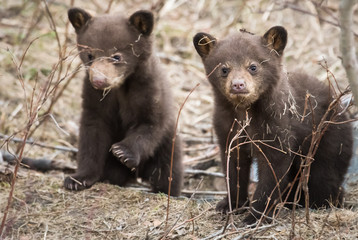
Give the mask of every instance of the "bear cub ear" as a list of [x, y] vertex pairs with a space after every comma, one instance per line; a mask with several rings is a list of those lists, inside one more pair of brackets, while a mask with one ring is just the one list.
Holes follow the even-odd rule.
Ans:
[[286, 29], [280, 26], [276, 26], [271, 28], [264, 34], [263, 38], [268, 48], [273, 49], [280, 55], [282, 54], [287, 42], [287, 33]]
[[203, 58], [207, 57], [212, 50], [216, 44], [217, 42], [216, 38], [215, 38], [209, 34], [201, 32], [199, 33], [198, 33], [194, 36], [193, 41], [195, 48], [199, 55]]
[[129, 19], [130, 24], [131, 24], [141, 33], [147, 36], [150, 35], [153, 29], [154, 23], [154, 18], [152, 12], [143, 10], [140, 10], [131, 15]]
[[72, 8], [68, 10], [68, 17], [71, 23], [75, 29], [76, 31], [77, 34], [81, 28], [92, 18], [92, 16], [84, 10], [80, 8]]

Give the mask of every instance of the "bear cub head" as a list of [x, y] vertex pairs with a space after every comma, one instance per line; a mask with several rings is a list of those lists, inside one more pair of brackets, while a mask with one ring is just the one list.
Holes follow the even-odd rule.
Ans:
[[150, 36], [153, 29], [154, 21], [153, 16], [151, 12], [142, 10], [134, 13], [129, 18], [125, 18], [119, 15], [105, 15], [94, 17], [84, 10], [79, 8], [71, 8], [68, 12], [68, 16], [71, 23], [75, 29], [77, 36], [77, 42], [81, 60], [86, 66], [91, 84], [96, 89], [105, 90], [120, 86], [124, 83], [126, 78], [135, 72], [136, 67], [144, 61], [150, 56], [152, 43]]
[[249, 107], [259, 99], [265, 99], [264, 95], [269, 96], [272, 89], [277, 85], [280, 78], [281, 70], [281, 57], [287, 42], [287, 31], [281, 26], [271, 27], [263, 36], [257, 36], [243, 30], [236, 34], [219, 41], [214, 37], [206, 33], [198, 33], [194, 36], [193, 40], [196, 50], [202, 59], [208, 78], [214, 89], [215, 94], [220, 97], [225, 96], [223, 97], [236, 107], [241, 109]]

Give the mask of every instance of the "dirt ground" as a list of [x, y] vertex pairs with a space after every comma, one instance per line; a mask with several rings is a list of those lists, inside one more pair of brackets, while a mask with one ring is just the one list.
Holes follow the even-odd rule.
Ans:
[[[324, 81], [335, 78], [341, 90], [347, 87], [346, 77], [341, 62], [339, 47], [339, 28], [335, 27], [338, 17], [338, 1], [321, 0], [305, 1], [280, 1], [268, 0], [232, 1], [208, 0], [193, 1], [183, 0], [149, 1], [138, 0], [110, 1], [55, 1], [38, 1], [0, 0], [0, 134], [22, 139], [26, 134], [25, 128], [29, 125], [29, 139], [36, 144], [26, 144], [23, 155], [31, 158], [52, 160], [63, 170], [54, 170], [44, 173], [20, 167], [3, 234], [0, 239], [226, 239], [358, 239], [358, 192], [357, 183], [354, 179], [346, 183], [345, 209], [310, 210], [308, 223], [304, 208], [296, 211], [283, 210], [273, 223], [250, 228], [240, 225], [243, 215], [235, 215], [229, 218], [214, 211], [215, 205], [225, 194], [224, 180], [220, 173], [218, 149], [212, 127], [213, 96], [200, 59], [192, 45], [192, 37], [199, 31], [207, 32], [221, 39], [232, 32], [242, 29], [261, 35], [273, 25], [282, 25], [288, 30], [289, 38], [284, 57], [284, 68], [288, 70], [301, 69]], [[147, 193], [146, 184], [139, 182], [125, 188], [102, 183], [95, 184], [92, 188], [79, 192], [69, 192], [62, 187], [64, 177], [75, 168], [75, 153], [70, 150], [77, 147], [78, 128], [81, 102], [80, 95], [84, 71], [77, 56], [74, 31], [67, 21], [67, 11], [71, 6], [82, 7], [95, 15], [107, 12], [128, 15], [139, 9], [153, 9], [157, 20], [154, 31], [156, 51], [167, 73], [178, 108], [196, 85], [200, 84], [190, 96], [181, 113], [179, 131], [184, 143], [186, 175], [183, 196], [170, 199], [169, 209], [167, 195]], [[0, 165], [0, 216], [2, 221], [11, 188], [9, 180], [15, 166], [3, 161]], [[0, 140], [1, 150], [20, 154], [21, 143]], [[211, 174], [207, 175], [190, 172], [194, 168]], [[354, 32], [358, 33], [358, 18], [356, 13]], [[47, 88], [49, 95], [42, 94]]]

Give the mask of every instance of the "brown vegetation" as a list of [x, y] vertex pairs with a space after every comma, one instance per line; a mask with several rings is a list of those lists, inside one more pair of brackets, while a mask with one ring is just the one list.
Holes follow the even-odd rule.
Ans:
[[[15, 185], [10, 186], [11, 178], [16, 171], [13, 165], [0, 164], [0, 201], [1, 221], [9, 206], [2, 239], [150, 239], [235, 239], [248, 238], [285, 239], [292, 237], [296, 239], [358, 239], [358, 194], [355, 183], [348, 184], [344, 209], [311, 210], [308, 224], [304, 209], [296, 210], [295, 215], [291, 215], [290, 211], [283, 210], [272, 224], [249, 229], [240, 225], [243, 216], [237, 215], [232, 217], [236, 225], [227, 225], [226, 217], [213, 211], [221, 192], [225, 190], [223, 178], [214, 176], [213, 172], [219, 172], [219, 158], [211, 122], [213, 98], [201, 62], [192, 45], [192, 38], [198, 31], [208, 31], [219, 37], [243, 28], [250, 32], [260, 33], [274, 25], [283, 25], [288, 30], [289, 40], [284, 57], [284, 64], [287, 69], [301, 68], [325, 82], [334, 75], [343, 90], [347, 86], [345, 73], [341, 63], [339, 47], [338, 4], [332, 1], [299, 1], [295, 4], [284, 1], [279, 3], [271, 0], [235, 1], [156, 1], [155, 5], [142, 0], [126, 1], [108, 1], [108, 5], [102, 6], [103, 1], [49, 1], [47, 7], [44, 1], [14, 1], [2, 0], [0, 10], [0, 129], [0, 133], [34, 141], [50, 146], [76, 147], [81, 103], [79, 99], [84, 71], [77, 56], [74, 31], [68, 26], [67, 11], [72, 5], [90, 10], [94, 13], [123, 12], [128, 15], [141, 8], [155, 10], [157, 21], [155, 29], [156, 47], [167, 72], [177, 103], [178, 108], [194, 87], [200, 83], [188, 99], [182, 110], [178, 130], [185, 144], [185, 168], [195, 167], [207, 170], [211, 175], [186, 174], [185, 192], [188, 197], [192, 191], [196, 194], [190, 198], [171, 198], [169, 217], [166, 223], [167, 196], [160, 194], [150, 194], [142, 190], [142, 183], [135, 184], [135, 188], [122, 188], [106, 184], [96, 184], [90, 189], [77, 193], [66, 191], [62, 185], [65, 173], [58, 171], [40, 173], [20, 166]], [[46, 158], [62, 164], [75, 166], [73, 152], [27, 144], [23, 149], [21, 143], [1, 140], [2, 149], [20, 155], [36, 158]], [[328, 64], [328, 71], [318, 63]], [[9, 195], [13, 196], [8, 206]], [[357, 19], [353, 23], [358, 26]]]

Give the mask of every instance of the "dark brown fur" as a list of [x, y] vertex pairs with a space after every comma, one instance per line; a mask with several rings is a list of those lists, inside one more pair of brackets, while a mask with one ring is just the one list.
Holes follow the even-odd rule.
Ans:
[[[87, 68], [82, 95], [83, 99], [79, 141], [78, 164], [77, 172], [73, 176], [65, 178], [64, 185], [67, 189], [80, 190], [91, 186], [98, 181], [108, 181], [114, 184], [123, 185], [131, 179], [138, 177], [149, 180], [154, 192], [168, 192], [168, 182], [171, 156], [172, 140], [175, 128], [175, 116], [172, 110], [172, 103], [171, 94], [165, 82], [165, 77], [157, 59], [153, 56], [151, 34], [153, 27], [153, 17], [151, 13], [146, 11], [139, 11], [135, 13], [128, 19], [118, 15], [105, 15], [93, 17], [82, 9], [74, 8], [69, 10], [69, 18], [77, 33], [77, 41], [81, 59]], [[171, 195], [176, 196], [180, 194], [182, 182], [182, 169], [180, 139], [176, 138]]]
[[[281, 180], [279, 187], [282, 193], [292, 183], [299, 170], [301, 159], [296, 153], [307, 154], [311, 139], [312, 127], [312, 114], [309, 105], [303, 123], [301, 121], [304, 110], [306, 93], [312, 94], [311, 99], [314, 109], [313, 113], [315, 126], [317, 125], [333, 99], [329, 87], [312, 77], [302, 73], [286, 73], [282, 70], [281, 63], [282, 54], [287, 42], [287, 31], [281, 27], [273, 27], [261, 37], [244, 32], [238, 33], [220, 41], [205, 33], [198, 33], [194, 38], [194, 45], [202, 59], [215, 96], [214, 125], [220, 146], [223, 169], [227, 166], [226, 155], [227, 139], [231, 140], [239, 129], [236, 123], [233, 132], [229, 132], [235, 118], [243, 124], [246, 119], [246, 113], [251, 120], [250, 124], [246, 129], [249, 136], [254, 140], [267, 140], [267, 144], [283, 151], [279, 151], [257, 142], [258, 148], [251, 143], [241, 145], [240, 149], [234, 149], [230, 154], [229, 178], [232, 208], [243, 206], [248, 199], [248, 189], [250, 167], [253, 159], [257, 158], [259, 179], [251, 207], [259, 212], [252, 211], [244, 222], [252, 223], [259, 219], [264, 211], [271, 193], [272, 194], [268, 209], [273, 209], [280, 200], [274, 175], [262, 151], [270, 162], [277, 178]], [[310, 207], [329, 207], [329, 203], [340, 206], [342, 202], [341, 185], [348, 167], [352, 153], [352, 136], [350, 124], [330, 125], [323, 137], [311, 167], [309, 182], [309, 191]], [[226, 212], [229, 208], [228, 199], [226, 198], [217, 204], [217, 210]], [[343, 114], [335, 121], [343, 121], [348, 118]], [[298, 204], [304, 205], [303, 192]], [[243, 136], [238, 142], [242, 143], [249, 140]], [[294, 198], [292, 194], [288, 196], [288, 202], [292, 202]], [[272, 217], [273, 210], [264, 213]], [[237, 171], [239, 167], [239, 183], [237, 183]], [[237, 185], [239, 185], [239, 193], [237, 196]], [[297, 191], [293, 188], [292, 193]]]

